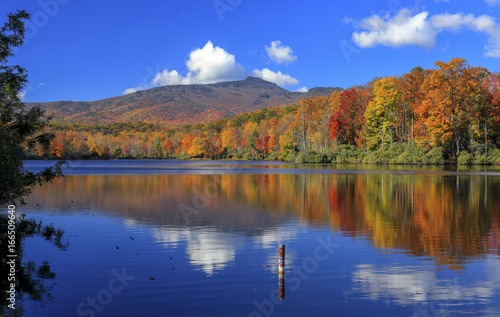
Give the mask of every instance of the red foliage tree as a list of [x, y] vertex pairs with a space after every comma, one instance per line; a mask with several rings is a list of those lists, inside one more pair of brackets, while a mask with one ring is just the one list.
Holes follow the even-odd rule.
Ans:
[[259, 153], [263, 153], [267, 151], [268, 147], [269, 139], [270, 141], [270, 136], [266, 135], [263, 135], [258, 138], [255, 139], [255, 146]]
[[366, 90], [361, 89], [359, 90], [352, 88], [342, 92], [340, 96], [340, 101], [339, 110], [332, 115], [329, 120], [330, 128], [330, 136], [349, 144], [355, 144], [359, 146], [363, 145], [363, 136], [362, 132], [364, 124], [364, 114], [371, 97], [370, 93]]
[[328, 123], [329, 129], [329, 137], [337, 143], [340, 140], [341, 136], [341, 132], [345, 124], [345, 122], [341, 117], [341, 116], [340, 112], [336, 112], [330, 116]]

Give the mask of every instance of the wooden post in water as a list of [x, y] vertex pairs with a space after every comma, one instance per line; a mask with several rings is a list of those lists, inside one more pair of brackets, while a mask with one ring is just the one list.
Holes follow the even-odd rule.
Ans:
[[280, 243], [279, 248], [279, 300], [284, 300], [285, 298], [285, 277], [284, 273], [285, 263], [285, 245]]

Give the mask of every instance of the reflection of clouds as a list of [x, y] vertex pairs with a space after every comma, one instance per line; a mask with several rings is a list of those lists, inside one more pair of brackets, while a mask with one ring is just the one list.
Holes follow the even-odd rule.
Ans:
[[182, 241], [187, 241], [192, 233], [188, 230], [182, 230], [175, 228], [164, 227], [166, 228], [152, 228], [152, 232], [155, 239], [159, 242], [167, 245], [170, 247], [177, 247], [178, 243]]
[[124, 218], [123, 221], [124, 224], [129, 227], [135, 227], [139, 225], [139, 224], [136, 220], [128, 218]]
[[[274, 273], [278, 274], [278, 250], [279, 244], [285, 244], [289, 241], [295, 239], [298, 234], [297, 228], [293, 227], [289, 227], [285, 228], [277, 228], [273, 230], [266, 230], [260, 235], [253, 237], [252, 241], [256, 249], [269, 249], [266, 261], [266, 269]], [[294, 261], [297, 257], [297, 252], [289, 248], [285, 248], [285, 262], [286, 268], [293, 266]]]
[[192, 264], [200, 266], [210, 277], [217, 270], [223, 270], [228, 263], [234, 261], [235, 255], [237, 249], [243, 249], [245, 240], [244, 236], [213, 231], [203, 231], [201, 232], [193, 231], [192, 236], [187, 245], [186, 251], [189, 255]]
[[358, 290], [363, 293], [367, 294], [368, 298], [372, 300], [377, 300], [380, 298], [386, 298], [389, 293], [398, 304], [407, 304], [418, 301], [426, 301], [432, 289], [437, 283], [434, 271], [429, 269], [425, 270], [421, 268], [407, 267], [387, 267], [378, 269], [373, 265], [357, 265], [356, 270], [353, 274], [353, 281], [357, 286]]
[[500, 261], [497, 255], [488, 255], [488, 256], [484, 262], [486, 271], [488, 275], [489, 280], [498, 284], [500, 284]]
[[166, 244], [169, 247], [176, 247], [181, 241], [187, 241], [186, 251], [192, 265], [198, 266], [209, 276], [213, 275], [217, 270], [222, 270], [231, 262], [235, 259], [236, 250], [243, 249], [246, 238], [240, 235], [216, 231], [212, 229], [199, 229], [195, 230], [166, 227], [152, 228], [154, 238], [160, 243]]
[[[177, 247], [181, 242], [186, 241], [186, 253], [188, 254], [191, 264], [200, 267], [209, 277], [218, 271], [223, 270], [229, 263], [234, 262], [237, 250], [244, 249], [247, 239], [246, 235], [218, 231], [212, 228], [193, 229], [169, 227], [156, 227], [151, 229], [154, 237], [156, 241], [169, 247]], [[269, 252], [267, 256], [266, 265], [266, 269], [276, 273], [278, 272], [278, 244], [291, 240], [297, 236], [297, 230], [292, 228], [277, 228], [273, 230], [267, 230], [258, 235], [252, 237], [253, 244], [259, 249], [263, 249]], [[292, 249], [286, 249], [286, 266], [291, 266], [296, 255]]]
[[296, 237], [298, 233], [296, 228], [278, 228], [271, 230], [266, 230], [261, 234], [252, 238], [253, 242], [256, 246], [256, 248], [262, 248], [266, 249], [271, 248], [277, 248], [280, 243], [284, 243], [291, 240]]
[[461, 282], [460, 277], [452, 279], [438, 279], [433, 265], [416, 267], [410, 266], [381, 266], [366, 264], [356, 266], [352, 278], [354, 285], [352, 294], [361, 293], [371, 300], [376, 301], [389, 299], [400, 305], [406, 305], [428, 303], [434, 303], [438, 305], [460, 305], [471, 301], [484, 304], [494, 303], [493, 299], [496, 291], [500, 286], [500, 263], [498, 259], [489, 258], [484, 264], [487, 275], [484, 280], [466, 284]]

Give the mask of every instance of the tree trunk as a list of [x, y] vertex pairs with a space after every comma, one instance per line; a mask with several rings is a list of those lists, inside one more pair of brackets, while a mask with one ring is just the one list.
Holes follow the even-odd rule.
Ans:
[[382, 149], [384, 148], [384, 135], [382, 129], [379, 128], [380, 136], [381, 134]]
[[412, 113], [412, 127], [411, 138], [413, 141], [414, 137], [414, 116]]
[[484, 142], [485, 142], [484, 146], [485, 150], [484, 155], [484, 162], [486, 165], [487, 157], [487, 142], [488, 144], [487, 138], [488, 128], [487, 130], [487, 126], [485, 123], [484, 128], [485, 139]]
[[304, 105], [302, 105], [301, 113], [302, 117], [302, 135], [303, 149], [304, 151], [307, 150], [306, 138], [305, 129], [305, 122], [304, 109]]

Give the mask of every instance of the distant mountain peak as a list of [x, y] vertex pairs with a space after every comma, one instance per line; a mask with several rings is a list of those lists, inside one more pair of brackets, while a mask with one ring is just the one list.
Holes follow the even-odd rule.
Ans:
[[100, 100], [84, 102], [64, 101], [40, 103], [27, 103], [28, 107], [36, 105], [45, 110], [48, 115], [52, 115], [54, 122], [66, 123], [99, 124], [118, 122], [144, 122], [171, 125], [178, 125], [204, 123], [222, 118], [226, 118], [264, 108], [276, 106], [297, 105], [301, 98], [315, 95], [322, 96], [330, 95], [334, 90], [342, 90], [338, 88], [311, 88], [308, 93], [292, 92], [260, 78], [250, 76], [243, 80], [222, 82], [209, 84], [163, 86], [140, 91], [129, 94]]
[[234, 87], [238, 88], [245, 87], [267, 87], [277, 89], [275, 88], [283, 89], [276, 84], [257, 77], [250, 76], [246, 78], [247, 79], [236, 81], [226, 81], [213, 84], [209, 84], [210, 86], [219, 87]]
[[255, 83], [262, 83], [275, 84], [258, 77], [250, 76], [247, 77], [247, 78], [243, 80], [244, 82]]

